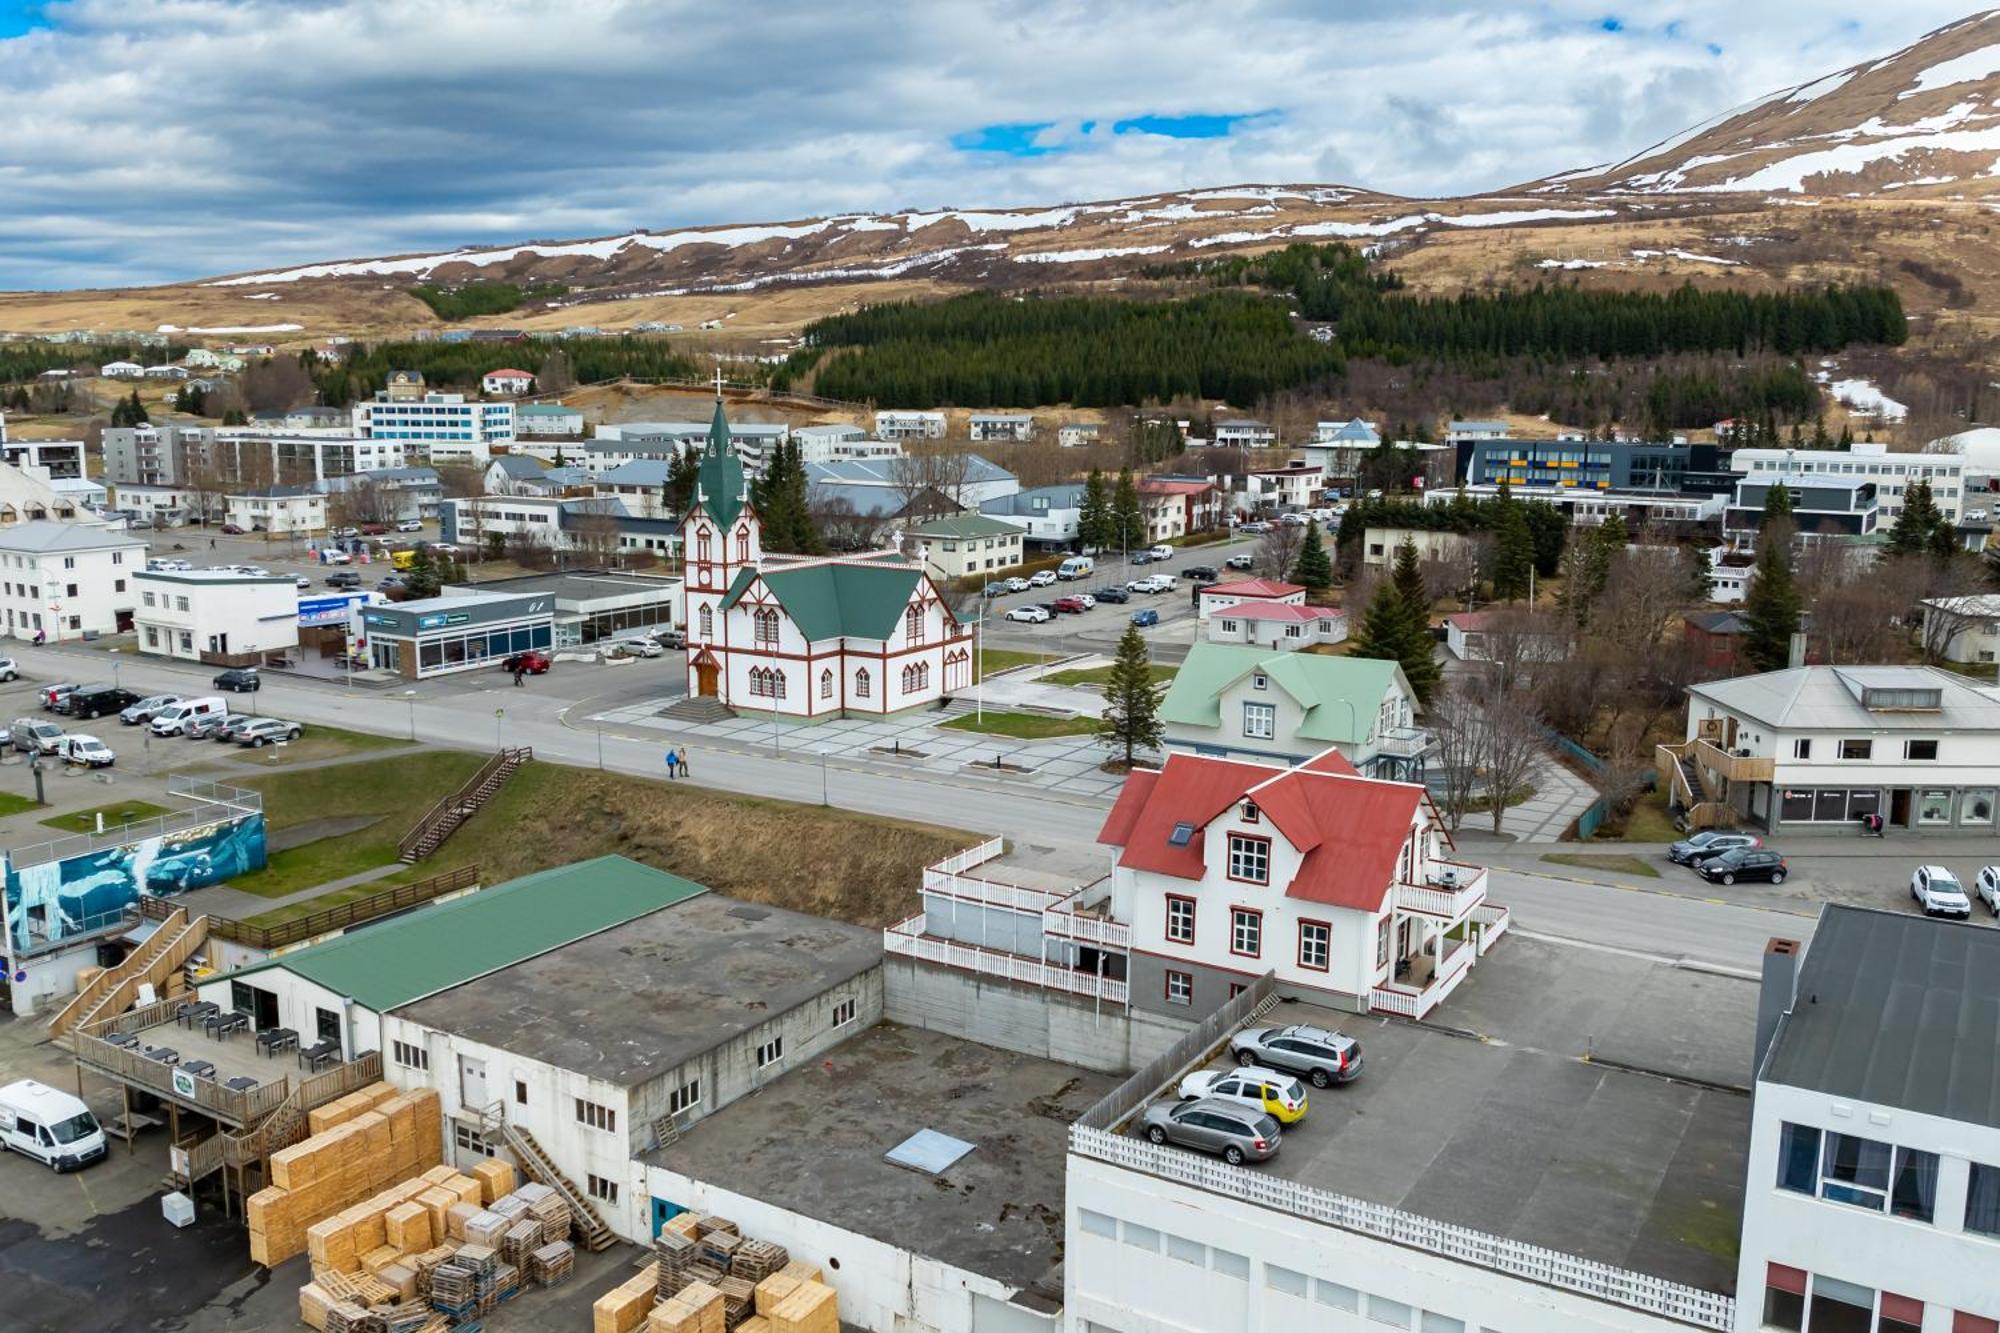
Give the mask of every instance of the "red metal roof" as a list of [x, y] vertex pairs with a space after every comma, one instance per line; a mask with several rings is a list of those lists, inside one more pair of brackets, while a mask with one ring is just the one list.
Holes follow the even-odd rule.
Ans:
[[1214, 489], [1212, 483], [1196, 481], [1179, 481], [1146, 479], [1138, 483], [1139, 493], [1156, 494], [1199, 494]]
[[[1201, 830], [1248, 789], [1282, 771], [1267, 766], [1175, 753], [1158, 773], [1133, 772], [1100, 833], [1098, 841], [1123, 848], [1118, 864], [1199, 881], [1205, 873]], [[1174, 846], [1170, 840], [1177, 823], [1191, 824], [1195, 832], [1183, 846]]]
[[1270, 598], [1279, 599], [1303, 594], [1306, 590], [1303, 586], [1270, 579], [1254, 578], [1204, 587], [1201, 591], [1204, 597], [1228, 595], [1249, 598]]
[[533, 379], [533, 375], [528, 372], [516, 369], [502, 368], [486, 372], [485, 378], [493, 378], [497, 377], [504, 378], [510, 377], [514, 378]]
[[1309, 621], [1339, 616], [1343, 613], [1336, 608], [1255, 601], [1220, 608], [1215, 615], [1255, 621]]

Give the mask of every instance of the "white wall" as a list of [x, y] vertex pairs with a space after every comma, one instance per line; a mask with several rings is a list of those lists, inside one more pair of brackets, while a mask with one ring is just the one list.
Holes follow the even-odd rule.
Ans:
[[[275, 993], [278, 1003], [278, 1025], [298, 1031], [302, 1045], [311, 1046], [317, 1038], [317, 1010], [325, 1009], [344, 1015], [343, 1055], [348, 1059], [366, 1050], [382, 1049], [381, 1024], [377, 1014], [359, 1004], [350, 1005], [344, 997], [278, 965], [242, 977], [244, 984]], [[232, 1009], [230, 980], [224, 979], [202, 981], [197, 988], [199, 999], [218, 1003], [225, 1010]], [[385, 1070], [390, 1063], [385, 1049]]]
[[50, 641], [78, 639], [86, 632], [112, 633], [116, 628], [117, 611], [133, 609], [138, 599], [131, 580], [144, 568], [144, 543], [134, 539], [129, 546], [50, 554], [0, 551], [0, 594], [5, 600], [7, 632], [16, 638], [33, 639], [38, 622]]

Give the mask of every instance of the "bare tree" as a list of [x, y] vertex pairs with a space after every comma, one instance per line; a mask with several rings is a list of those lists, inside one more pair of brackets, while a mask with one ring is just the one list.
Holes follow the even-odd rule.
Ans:
[[1438, 780], [1431, 787], [1450, 830], [1457, 831], [1469, 809], [1479, 781], [1479, 771], [1484, 763], [1485, 729], [1480, 711], [1461, 689], [1449, 685], [1434, 695], [1425, 712], [1425, 725], [1436, 734], [1439, 746], [1436, 757]]
[[837, 551], [857, 551], [872, 547], [877, 526], [875, 520], [859, 514], [850, 500], [843, 496], [816, 500], [809, 511], [815, 525], [830, 549]]
[[1260, 536], [1253, 555], [1256, 571], [1262, 578], [1283, 579], [1289, 574], [1303, 545], [1305, 528], [1301, 525], [1275, 523]]
[[1539, 710], [1521, 699], [1495, 691], [1484, 711], [1484, 755], [1487, 792], [1495, 833], [1501, 833], [1508, 797], [1534, 773], [1543, 756], [1544, 737]]
[[267, 358], [248, 366], [240, 373], [237, 382], [244, 404], [249, 411], [286, 410], [311, 402], [315, 389], [310, 375], [296, 356], [280, 355]]
[[1962, 632], [1987, 617], [1975, 613], [1966, 599], [1983, 588], [1984, 574], [1980, 561], [1966, 555], [1956, 555], [1942, 560], [1929, 557], [1904, 557], [1901, 562], [1922, 561], [1927, 567], [1920, 606], [1911, 611], [1919, 627], [1919, 642], [1925, 663], [1945, 661], [1953, 643]]
[[1576, 642], [1567, 623], [1557, 615], [1524, 607], [1495, 608], [1481, 624], [1478, 652], [1499, 695], [1527, 688], [1548, 673], [1552, 665], [1573, 659]]
[[579, 516], [570, 530], [572, 548], [576, 554], [590, 563], [602, 566], [616, 566], [619, 554], [619, 526], [616, 517], [608, 513], [590, 512]]
[[433, 466], [439, 477], [442, 494], [445, 499], [478, 497], [484, 494], [484, 476], [482, 470], [470, 464], [460, 463], [446, 463]]
[[890, 471], [891, 484], [900, 502], [899, 513], [911, 522], [920, 523], [963, 509], [962, 499], [969, 475], [970, 455], [962, 450], [936, 444], [913, 444], [902, 456], [893, 461]]
[[1854, 665], [1900, 661], [1907, 653], [1908, 635], [1897, 622], [1903, 600], [1890, 582], [1872, 578], [1857, 578], [1831, 587], [1806, 601], [1811, 613], [1811, 638], [1828, 663]]

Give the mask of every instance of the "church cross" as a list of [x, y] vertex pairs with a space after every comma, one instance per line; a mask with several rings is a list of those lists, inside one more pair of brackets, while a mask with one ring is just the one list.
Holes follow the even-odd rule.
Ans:
[[721, 370], [718, 364], [714, 371], [714, 380], [716, 397], [719, 401], [723, 395], [724, 378]]

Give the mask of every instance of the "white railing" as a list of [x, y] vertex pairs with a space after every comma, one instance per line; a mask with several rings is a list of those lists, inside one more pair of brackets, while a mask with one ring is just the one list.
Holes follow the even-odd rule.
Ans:
[[1397, 885], [1396, 900], [1398, 908], [1444, 919], [1454, 924], [1484, 900], [1487, 886], [1486, 868], [1446, 863], [1433, 863], [1445, 866], [1454, 877], [1448, 882], [1438, 877], [1423, 885], [1403, 883]]
[[1479, 928], [1479, 948], [1482, 957], [1508, 929], [1511, 923], [1510, 910], [1503, 905], [1484, 903], [1473, 910], [1472, 919]]
[[1371, 990], [1370, 1004], [1372, 1009], [1381, 1010], [1420, 1020], [1450, 995], [1468, 972], [1477, 950], [1469, 941], [1450, 941], [1454, 946], [1439, 961], [1434, 975], [1421, 987], [1391, 981]]
[[923, 893], [979, 905], [1038, 915], [1067, 896], [1068, 892], [1060, 892], [969, 876], [950, 874], [936, 874], [926, 869], [923, 884]]
[[1128, 1002], [1129, 988], [1127, 981], [1069, 969], [1020, 955], [934, 938], [925, 934], [925, 915], [920, 913], [884, 930], [884, 952], [1016, 982], [1122, 1005]]
[[1105, 918], [1087, 916], [1061, 908], [1051, 908], [1043, 913], [1043, 932], [1048, 935], [1121, 951], [1129, 949], [1130, 927], [1125, 923]]
[[1342, 1195], [1257, 1170], [1232, 1166], [1203, 1156], [1078, 1124], [1071, 1127], [1070, 1149], [1077, 1154], [1267, 1208], [1526, 1280], [1703, 1328], [1728, 1331], [1734, 1324], [1735, 1302], [1727, 1296], [1596, 1261]]
[[1377, 739], [1377, 746], [1380, 753], [1406, 758], [1418, 757], [1428, 752], [1435, 744], [1435, 738], [1432, 733], [1420, 728], [1390, 728], [1380, 733]]
[[933, 871], [948, 875], [959, 874], [985, 862], [996, 858], [1004, 852], [1004, 839], [996, 837], [946, 857], [926, 869], [925, 880], [927, 885]]

